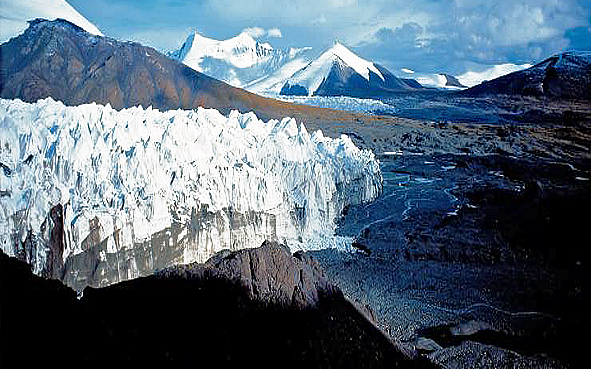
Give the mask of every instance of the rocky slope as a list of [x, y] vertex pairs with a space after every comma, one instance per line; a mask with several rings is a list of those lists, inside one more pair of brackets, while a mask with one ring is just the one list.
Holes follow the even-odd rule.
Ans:
[[503, 76], [490, 81], [486, 81], [463, 92], [467, 96], [476, 96], [501, 94], [508, 95], [524, 95], [557, 98], [591, 100], [591, 52], [568, 52], [553, 56], [530, 68]]
[[325, 250], [313, 253], [331, 280], [353, 299], [372, 306], [380, 326], [414, 355], [424, 355], [442, 367], [576, 367], [585, 360], [589, 337], [589, 274], [591, 205], [589, 187], [590, 161], [572, 164], [532, 157], [526, 158], [500, 154], [483, 156], [461, 155], [417, 155], [381, 157], [385, 182], [385, 193], [370, 205], [349, 208], [337, 232], [357, 236], [358, 254], [354, 255]]
[[392, 343], [329, 283], [305, 254], [290, 255], [281, 245], [268, 243], [257, 249], [222, 255], [204, 265], [195, 265], [171, 268], [154, 275], [100, 289], [86, 288], [77, 300], [75, 292], [55, 281], [48, 281], [31, 274], [27, 265], [0, 253], [0, 301], [2, 309], [0, 360], [3, 366], [10, 367], [26, 361], [27, 365], [58, 365], [62, 367], [79, 367], [82, 363], [93, 366], [181, 365], [203, 363], [219, 366], [294, 367], [340, 368], [427, 367], [424, 363], [409, 360], [396, 350]]
[[0, 96], [4, 98], [18, 98], [30, 103], [49, 96], [68, 105], [77, 105], [94, 102], [118, 109], [140, 105], [164, 110], [181, 108], [188, 109], [200, 106], [216, 108], [229, 112], [229, 108], [246, 109], [249, 104], [243, 92], [197, 72], [159, 53], [153, 49], [133, 43], [117, 41], [113, 39], [91, 35], [73, 24], [63, 20], [49, 21], [37, 20], [32, 22], [24, 34], [2, 45], [0, 49]]

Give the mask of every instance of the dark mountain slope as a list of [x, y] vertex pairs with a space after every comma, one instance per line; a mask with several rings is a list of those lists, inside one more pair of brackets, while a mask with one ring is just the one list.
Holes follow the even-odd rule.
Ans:
[[464, 95], [471, 96], [494, 95], [500, 94], [507, 95], [517, 95], [544, 96], [554, 98], [577, 99], [591, 100], [591, 52], [568, 52], [553, 56], [530, 68], [503, 76], [480, 84], [462, 92]]

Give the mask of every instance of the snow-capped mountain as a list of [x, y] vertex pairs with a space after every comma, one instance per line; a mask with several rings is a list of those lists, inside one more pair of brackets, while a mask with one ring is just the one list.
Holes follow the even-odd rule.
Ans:
[[272, 74], [285, 65], [289, 64], [288, 69], [297, 66], [304, 65], [311, 60], [311, 48], [292, 48], [286, 49], [274, 48], [268, 43], [260, 43], [245, 32], [226, 40], [214, 40], [192, 32], [188, 37], [180, 49], [167, 55], [182, 62], [193, 69], [236, 86], [241, 87]]
[[90, 22], [64, 0], [2, 0], [0, 8], [0, 17], [1, 21], [0, 30], [0, 44], [22, 33], [28, 26], [27, 22], [37, 18], [43, 18], [51, 20], [60, 18], [70, 21], [88, 32], [97, 35], [102, 35], [98, 28]]
[[373, 200], [381, 192], [382, 180], [379, 165], [372, 152], [358, 149], [346, 135], [338, 139], [325, 138], [320, 131], [310, 134], [293, 119], [261, 121], [253, 113], [241, 114], [235, 111], [226, 116], [212, 109], [158, 111], [152, 109], [132, 108], [119, 111], [96, 104], [68, 107], [49, 98], [32, 104], [14, 100], [0, 100], [0, 246], [4, 252], [31, 263], [36, 274], [58, 278], [79, 291], [86, 286], [101, 286], [144, 275], [174, 264], [205, 260], [219, 250], [257, 247], [266, 239], [287, 240], [288, 244], [320, 238], [334, 233], [335, 219], [346, 205]]
[[482, 83], [464, 91], [464, 93], [471, 96], [500, 94], [509, 95], [519, 95], [544, 96], [558, 98], [591, 100], [591, 51], [571, 51], [553, 56], [529, 68], [511, 73]]
[[343, 45], [337, 43], [313, 61], [295, 73], [289, 78], [274, 85], [271, 89], [276, 89], [280, 85], [280, 93], [284, 95], [305, 95], [366, 97], [383, 95], [390, 92], [415, 90], [415, 88], [396, 77], [386, 69], [372, 62], [363, 59], [352, 52]]

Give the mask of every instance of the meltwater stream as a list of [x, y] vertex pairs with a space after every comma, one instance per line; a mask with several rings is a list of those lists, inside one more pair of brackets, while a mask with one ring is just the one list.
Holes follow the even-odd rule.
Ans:
[[383, 178], [383, 193], [373, 202], [347, 209], [338, 226], [337, 235], [356, 237], [363, 236], [365, 233], [385, 228], [389, 235], [378, 244], [366, 245], [374, 248], [382, 246], [386, 247], [386, 243], [392, 246], [398, 241], [396, 237], [399, 233], [400, 227], [395, 226], [408, 219], [416, 210], [440, 212], [449, 216], [454, 216], [462, 203], [453, 193], [457, 186], [457, 178], [451, 173], [456, 167], [456, 163], [445, 157], [429, 157], [421, 155], [383, 155], [379, 157]]

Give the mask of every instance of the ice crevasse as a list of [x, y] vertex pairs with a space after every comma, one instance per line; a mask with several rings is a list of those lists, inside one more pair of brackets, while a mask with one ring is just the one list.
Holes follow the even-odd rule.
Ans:
[[110, 107], [93, 104], [68, 107], [49, 98], [32, 104], [14, 100], [0, 100], [0, 243], [4, 252], [28, 261], [36, 274], [54, 277], [79, 290], [87, 286], [103, 286], [151, 273], [155, 270], [179, 263], [201, 262], [222, 249], [238, 249], [258, 246], [266, 239], [307, 241], [334, 232], [335, 221], [345, 206], [370, 201], [381, 192], [382, 180], [379, 165], [372, 152], [358, 149], [346, 135], [336, 139], [324, 137], [321, 131], [310, 134], [292, 118], [262, 122], [254, 113], [241, 114], [235, 111], [226, 116], [213, 109], [165, 111], [138, 107], [116, 111]]

